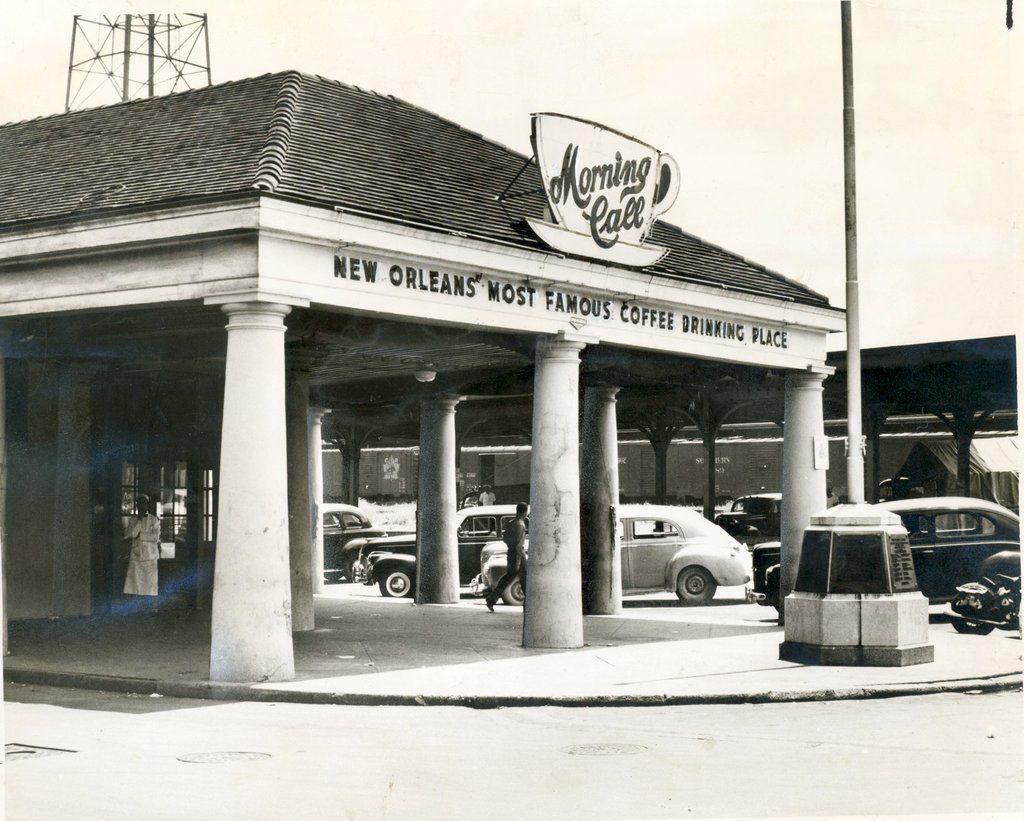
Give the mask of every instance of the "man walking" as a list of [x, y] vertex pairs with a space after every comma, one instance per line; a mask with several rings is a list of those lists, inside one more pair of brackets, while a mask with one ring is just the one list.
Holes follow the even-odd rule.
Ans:
[[493, 613], [495, 604], [509, 585], [518, 578], [525, 592], [526, 582], [526, 559], [524, 552], [526, 533], [526, 520], [528, 505], [524, 503], [518, 503], [516, 509], [516, 518], [506, 526], [503, 536], [504, 541], [508, 548], [507, 561], [507, 570], [486, 597], [486, 604], [489, 610]]

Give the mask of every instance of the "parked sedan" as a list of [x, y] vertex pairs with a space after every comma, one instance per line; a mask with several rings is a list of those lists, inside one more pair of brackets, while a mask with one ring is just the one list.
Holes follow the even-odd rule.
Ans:
[[[1020, 574], [1019, 516], [1011, 511], [985, 500], [961, 497], [936, 497], [907, 499], [880, 503], [879, 507], [899, 515], [908, 533], [919, 590], [933, 602], [948, 602], [955, 596], [957, 586], [994, 573]], [[773, 542], [755, 546], [753, 550], [753, 587], [747, 597], [765, 605], [778, 607], [780, 543]]]
[[781, 515], [781, 493], [763, 493], [743, 496], [734, 500], [729, 510], [715, 517], [715, 522], [738, 540], [750, 544], [778, 537], [780, 533]]
[[[622, 586], [624, 593], [632, 594], [657, 591], [673, 591], [684, 605], [705, 605], [713, 598], [718, 587], [744, 584], [751, 579], [749, 553], [745, 547], [721, 528], [690, 508], [646, 505], [620, 505], [618, 509], [618, 533], [620, 542]], [[507, 568], [505, 558], [506, 548], [502, 542], [494, 542], [483, 550], [481, 572], [476, 587], [482, 591], [492, 588]], [[521, 603], [522, 593], [510, 587], [505, 596], [506, 603]]]
[[355, 506], [338, 503], [328, 503], [321, 506], [324, 547], [324, 582], [336, 582], [342, 579], [353, 580], [353, 563], [358, 554], [358, 546], [354, 551], [346, 550], [346, 546], [359, 539], [387, 536], [386, 531], [372, 525], [366, 515]]
[[[354, 574], [368, 585], [377, 584], [382, 594], [389, 597], [409, 597], [414, 594], [416, 574], [416, 534], [368, 540], [362, 544]], [[458, 530], [459, 575], [460, 585], [468, 585], [479, 572], [481, 549], [489, 542], [500, 538], [505, 528], [515, 517], [515, 505], [492, 505], [465, 508], [457, 512]]]

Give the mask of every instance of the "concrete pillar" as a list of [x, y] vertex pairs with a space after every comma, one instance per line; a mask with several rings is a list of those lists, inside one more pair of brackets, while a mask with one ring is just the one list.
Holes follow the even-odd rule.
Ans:
[[313, 539], [311, 517], [309, 429], [309, 397], [308, 374], [300, 371], [289, 371], [286, 389], [288, 525], [290, 584], [291, 602], [291, 628], [294, 633], [314, 630], [313, 584]]
[[222, 309], [228, 314], [216, 556], [212, 613], [210, 678], [215, 681], [244, 682], [289, 680], [294, 677], [290, 592], [284, 354], [284, 319], [291, 307], [282, 304], [251, 302], [225, 304]]
[[583, 646], [580, 538], [579, 405], [578, 391], [580, 356], [584, 343], [559, 337], [539, 340], [536, 349], [532, 440], [530, 528], [523, 638], [523, 647], [572, 648]]
[[422, 400], [421, 407], [417, 528], [417, 555], [416, 602], [438, 604], [457, 603], [460, 595], [456, 513], [457, 509], [455, 458], [455, 408], [460, 398], [453, 396], [439, 396]]
[[54, 616], [88, 615], [92, 608], [92, 573], [91, 536], [92, 532], [91, 461], [91, 396], [89, 384], [93, 370], [64, 365], [58, 372], [57, 424], [56, 431], [56, 469], [54, 480], [55, 505], [53, 514], [52, 559], [53, 563], [52, 612]]
[[323, 465], [322, 446], [322, 419], [330, 411], [323, 408], [311, 408], [309, 412], [308, 433], [310, 513], [312, 532], [312, 576], [313, 592], [318, 593], [324, 592], [324, 542], [322, 510], [324, 502]]
[[[803, 533], [810, 523], [810, 516], [826, 510], [826, 496], [827, 442], [824, 437], [823, 408], [823, 383], [826, 373], [798, 372], [786, 376], [782, 479], [780, 604], [794, 588], [799, 563]], [[816, 437], [820, 437], [817, 442], [825, 445], [824, 454], [815, 455]]]
[[587, 387], [584, 397], [580, 486], [583, 613], [589, 615], [610, 615], [620, 613], [622, 596], [621, 575], [621, 558], [617, 527], [617, 509], [619, 497], [616, 402], [617, 387]]

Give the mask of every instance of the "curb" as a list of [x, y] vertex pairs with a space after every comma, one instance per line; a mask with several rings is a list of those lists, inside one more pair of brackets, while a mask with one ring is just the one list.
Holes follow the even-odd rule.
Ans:
[[548, 706], [577, 708], [592, 707], [642, 707], [787, 703], [875, 699], [976, 691], [986, 693], [1022, 689], [1021, 673], [1012, 673], [980, 678], [901, 685], [884, 685], [799, 691], [764, 691], [740, 693], [676, 695], [517, 696], [513, 695], [417, 695], [309, 692], [257, 687], [252, 685], [198, 681], [187, 682], [83, 673], [54, 672], [26, 669], [4, 669], [5, 683], [30, 684], [88, 690], [198, 699], [350, 706], [453, 706], [477, 709]]

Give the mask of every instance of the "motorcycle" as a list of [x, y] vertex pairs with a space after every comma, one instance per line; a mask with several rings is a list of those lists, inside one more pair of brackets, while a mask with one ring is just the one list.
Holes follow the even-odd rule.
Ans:
[[1021, 584], [1019, 575], [993, 574], [992, 578], [986, 577], [977, 582], [966, 583], [957, 587], [957, 595], [951, 606], [956, 615], [952, 617], [952, 623], [957, 632], [969, 634], [985, 635], [997, 629], [1020, 631]]

